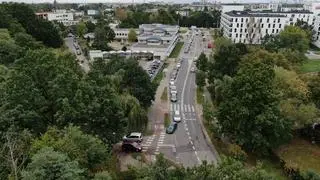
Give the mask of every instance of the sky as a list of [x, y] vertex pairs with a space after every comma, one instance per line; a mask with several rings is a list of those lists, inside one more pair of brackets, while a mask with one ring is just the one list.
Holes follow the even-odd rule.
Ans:
[[[132, 3], [132, 0], [57, 0], [58, 4], [59, 2], [64, 3], [95, 3], [99, 2], [106, 3], [120, 3], [118, 2], [125, 3]], [[166, 2], [185, 3], [198, 2], [201, 0], [134, 0], [134, 2], [140, 3], [144, 2], [148, 2], [161, 1]], [[243, 3], [258, 2], [269, 2], [269, 0], [216, 0], [217, 1], [217, 2], [226, 3], [239, 2]], [[45, 3], [49, 2], [50, 3], [54, 1], [52, 0], [0, 0], [0, 2], [10, 1], [15, 2], [34, 3]], [[210, 2], [214, 2], [215, 0], [208, 0], [206, 1]]]

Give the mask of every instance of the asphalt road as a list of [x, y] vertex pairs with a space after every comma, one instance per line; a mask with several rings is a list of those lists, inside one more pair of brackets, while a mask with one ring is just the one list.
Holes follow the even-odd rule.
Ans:
[[85, 57], [82, 52], [81, 48], [79, 49], [81, 52], [81, 54], [79, 55], [76, 54], [76, 49], [73, 44], [74, 42], [74, 38], [72, 37], [68, 37], [64, 39], [66, 45], [71, 53], [75, 54], [75, 55], [79, 61], [79, 65], [83, 68], [85, 72], [88, 72], [90, 68], [89, 63], [89, 62]]
[[[170, 118], [174, 112], [179, 110], [182, 120], [178, 125], [178, 128], [174, 134], [166, 134], [165, 129], [161, 129], [160, 132], [156, 132], [153, 136], [147, 138], [145, 143], [147, 143], [150, 148], [147, 152], [156, 154], [163, 153], [168, 158], [187, 167], [191, 167], [202, 163], [202, 161], [206, 161], [209, 163], [217, 163], [217, 160], [206, 140], [201, 127], [200, 121], [196, 107], [196, 96], [195, 73], [190, 72], [191, 67], [195, 65], [193, 61], [194, 57], [198, 57], [205, 50], [207, 41], [203, 43], [201, 35], [195, 36], [192, 45], [188, 53], [184, 53], [184, 46], [181, 51], [178, 59], [182, 58], [186, 59], [181, 63], [175, 84], [177, 88], [178, 96], [178, 101], [174, 103], [169, 103]], [[188, 38], [184, 38], [185, 45]]]

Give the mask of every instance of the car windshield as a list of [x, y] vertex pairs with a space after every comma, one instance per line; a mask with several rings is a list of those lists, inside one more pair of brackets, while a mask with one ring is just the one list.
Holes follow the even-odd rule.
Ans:
[[172, 131], [173, 129], [173, 125], [170, 125], [167, 129], [169, 130], [167, 131]]

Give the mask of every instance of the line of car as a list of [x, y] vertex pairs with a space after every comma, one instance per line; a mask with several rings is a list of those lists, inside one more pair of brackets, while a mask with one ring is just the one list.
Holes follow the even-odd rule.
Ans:
[[159, 68], [160, 68], [161, 62], [160, 60], [153, 60], [151, 64], [149, 66], [147, 70], [148, 73], [150, 77], [151, 77], [155, 76]]

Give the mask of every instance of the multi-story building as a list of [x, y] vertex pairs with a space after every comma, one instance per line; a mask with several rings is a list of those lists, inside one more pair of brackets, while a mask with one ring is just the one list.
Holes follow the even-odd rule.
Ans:
[[49, 21], [56, 21], [62, 23], [66, 26], [74, 25], [78, 23], [78, 21], [75, 21], [74, 18], [74, 14], [71, 12], [70, 12], [59, 10], [60, 11], [50, 12], [46, 12], [36, 13], [37, 16], [41, 18], [45, 19]]
[[[122, 42], [122, 43], [126, 43], [128, 40], [128, 35], [130, 31], [130, 29], [124, 28], [113, 28], [113, 29], [115, 33], [115, 39]], [[135, 31], [138, 36], [139, 34], [140, 33], [138, 29], [134, 29], [134, 31]]]
[[221, 19], [221, 29], [223, 30], [224, 36], [230, 38], [233, 42], [238, 43], [260, 44], [263, 37], [268, 34], [278, 34], [287, 25], [292, 25], [296, 23], [298, 19], [309, 23], [307, 24], [314, 24], [315, 19], [313, 13], [306, 11], [284, 12], [263, 12], [241, 11], [231, 11], [222, 14]]
[[162, 60], [169, 56], [172, 51], [174, 48], [178, 40], [178, 36], [179, 26], [175, 25], [152, 24], [151, 24], [143, 24], [139, 26], [139, 31], [138, 42], [134, 44], [131, 46], [131, 50], [136, 51], [146, 51], [153, 52], [154, 54], [154, 58], [156, 59], [160, 59]]

